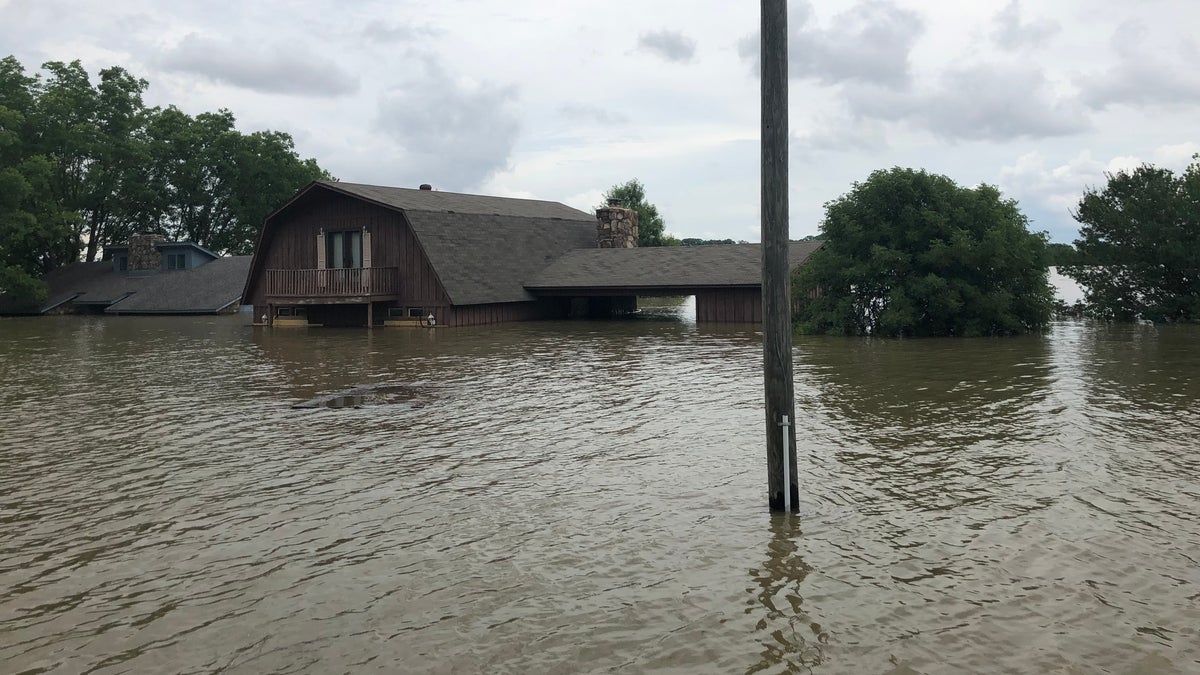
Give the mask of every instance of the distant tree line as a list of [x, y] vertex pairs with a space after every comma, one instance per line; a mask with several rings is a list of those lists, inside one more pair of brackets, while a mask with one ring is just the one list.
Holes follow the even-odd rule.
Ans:
[[739, 242], [732, 239], [712, 239], [690, 238], [684, 238], [680, 239], [680, 246], [694, 246], [717, 245], [728, 245], [747, 242]]
[[274, 131], [238, 132], [233, 113], [224, 109], [192, 116], [173, 106], [146, 108], [141, 98], [149, 83], [118, 67], [103, 69], [95, 83], [79, 62], [45, 62], [43, 74], [27, 74], [19, 61], [11, 56], [0, 60], [0, 293], [36, 302], [45, 294], [38, 277], [60, 266], [82, 260], [95, 261], [106, 245], [125, 242], [131, 233], [156, 232], [170, 239], [191, 241], [220, 253], [243, 254], [251, 252], [264, 216], [310, 180], [330, 178], [314, 159], [300, 159], [289, 134]]
[[1061, 267], [1074, 264], [1078, 262], [1079, 256], [1078, 252], [1072, 244], [1058, 243], [1049, 243], [1047, 246], [1047, 261], [1050, 266]]

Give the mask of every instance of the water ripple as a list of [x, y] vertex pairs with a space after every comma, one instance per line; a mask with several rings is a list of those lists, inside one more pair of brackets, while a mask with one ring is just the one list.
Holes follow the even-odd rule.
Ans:
[[[1200, 331], [1171, 325], [1153, 332], [1083, 323], [1059, 323], [1048, 335], [1007, 340], [867, 341], [800, 337], [795, 349], [802, 509], [798, 516], [769, 516], [763, 509], [761, 346], [755, 331], [672, 321], [522, 325], [449, 331], [254, 331], [238, 318], [59, 318], [0, 321], [0, 661], [12, 672], [743, 672], [747, 673], [1188, 672], [1200, 670], [1200, 457], [1193, 451], [1200, 424]], [[416, 386], [437, 390], [425, 406], [293, 409], [295, 403], [365, 385]]]

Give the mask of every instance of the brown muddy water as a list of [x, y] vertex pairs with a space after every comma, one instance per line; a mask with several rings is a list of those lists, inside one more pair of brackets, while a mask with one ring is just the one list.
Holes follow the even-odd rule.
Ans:
[[675, 318], [605, 323], [530, 323], [480, 329], [266, 330], [251, 328], [245, 317], [0, 319], [0, 671], [7, 673], [591, 673], [1198, 673], [1200, 661], [1200, 328], [1057, 323], [1045, 336], [1012, 339], [889, 341], [797, 337], [795, 351], [803, 496], [799, 515], [773, 517], [765, 509], [760, 339], [752, 328], [709, 328]]

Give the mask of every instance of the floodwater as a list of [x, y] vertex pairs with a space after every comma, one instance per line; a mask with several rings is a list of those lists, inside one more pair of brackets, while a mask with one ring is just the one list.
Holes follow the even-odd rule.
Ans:
[[1058, 323], [1044, 336], [1006, 339], [881, 341], [797, 336], [795, 350], [802, 498], [798, 515], [766, 512], [760, 341], [754, 329], [698, 326], [667, 311], [656, 320], [519, 324], [478, 329], [255, 329], [236, 316], [0, 319], [0, 671], [7, 673], [608, 673], [1198, 673], [1200, 662], [1200, 327]]

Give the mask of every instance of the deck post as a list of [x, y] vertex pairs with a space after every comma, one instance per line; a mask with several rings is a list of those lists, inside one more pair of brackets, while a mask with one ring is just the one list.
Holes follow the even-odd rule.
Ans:
[[374, 327], [373, 320], [373, 304], [370, 300], [366, 303], [367, 309], [367, 326], [369, 329]]
[[[763, 337], [768, 484], [770, 510], [780, 510], [795, 503], [791, 497], [796, 487], [791, 467], [795, 467], [795, 425], [784, 426], [785, 433], [780, 433], [780, 425], [795, 417], [791, 330], [790, 279], [788, 272], [788, 87], [787, 0], [761, 0], [761, 222]], [[784, 464], [782, 454], [785, 450], [793, 461]]]

